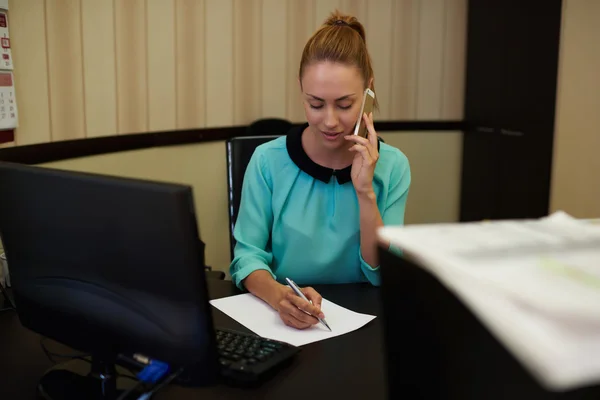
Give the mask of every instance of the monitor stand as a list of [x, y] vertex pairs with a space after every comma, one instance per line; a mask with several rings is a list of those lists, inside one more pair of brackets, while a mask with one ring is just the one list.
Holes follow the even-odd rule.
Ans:
[[[76, 359], [56, 365], [45, 373], [38, 384], [37, 391], [39, 398], [47, 400], [72, 400], [79, 399], [94, 400], [98, 399], [115, 400], [125, 391], [137, 385], [135, 378], [130, 373], [115, 366], [114, 360], [108, 360], [92, 356], [91, 361]], [[130, 398], [138, 398], [143, 392], [133, 390]]]

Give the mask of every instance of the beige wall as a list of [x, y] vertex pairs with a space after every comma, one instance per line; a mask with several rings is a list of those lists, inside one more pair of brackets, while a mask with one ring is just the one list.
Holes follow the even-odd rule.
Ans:
[[[2, 147], [127, 133], [221, 126], [242, 125], [263, 117], [281, 117], [296, 121], [304, 121], [295, 79], [302, 47], [309, 36], [334, 8], [356, 15], [365, 26], [376, 77], [376, 89], [381, 108], [376, 120], [462, 119], [467, 0], [10, 0], [10, 23], [20, 121], [15, 141]], [[225, 154], [223, 141], [203, 144], [158, 148], [96, 156], [45, 164], [50, 167], [191, 184], [194, 190], [200, 232], [207, 245], [207, 262], [220, 270], [229, 265], [229, 246]], [[461, 132], [454, 132], [382, 133], [386, 142], [402, 149], [411, 161], [413, 180], [406, 216], [406, 223], [457, 221], [460, 182]]]
[[356, 15], [365, 26], [375, 71], [377, 95], [381, 105], [378, 120], [417, 119], [462, 119], [466, 0], [9, 0], [9, 14], [20, 122], [16, 135], [17, 145], [136, 132], [246, 124], [258, 118], [276, 116], [300, 122], [304, 117], [300, 106], [296, 75], [302, 49], [308, 37], [336, 7]]
[[600, 0], [564, 0], [563, 5], [563, 14], [558, 85], [554, 158], [551, 194], [551, 210], [565, 210], [578, 218], [600, 218], [600, 33]]
[[[200, 234], [207, 245], [206, 254], [207, 263], [217, 269], [226, 270], [229, 264], [229, 246], [226, 157], [224, 142], [212, 142], [202, 144], [164, 147], [110, 154], [43, 164], [48, 167], [189, 184], [193, 187]], [[404, 133], [387, 133], [382, 136], [387, 143], [402, 149], [410, 159], [413, 181], [406, 210], [406, 223], [435, 222], [452, 222], [458, 220], [461, 150], [461, 132], [410, 132]]]

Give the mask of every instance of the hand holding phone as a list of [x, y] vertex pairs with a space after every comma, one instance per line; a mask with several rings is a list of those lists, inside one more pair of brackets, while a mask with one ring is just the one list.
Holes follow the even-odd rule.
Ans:
[[366, 88], [363, 95], [363, 99], [360, 113], [354, 129], [354, 134], [365, 138], [367, 137], [368, 131], [365, 123], [363, 117], [365, 113], [368, 115], [372, 112], [374, 102], [375, 94], [370, 88]]

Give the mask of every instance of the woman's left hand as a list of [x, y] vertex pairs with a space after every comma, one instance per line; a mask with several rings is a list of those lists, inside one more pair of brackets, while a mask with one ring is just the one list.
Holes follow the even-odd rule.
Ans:
[[358, 195], [368, 195], [373, 193], [373, 179], [375, 167], [379, 158], [377, 133], [374, 128], [372, 112], [371, 115], [363, 114], [363, 118], [365, 122], [368, 132], [368, 137], [364, 138], [357, 135], [351, 135], [345, 136], [345, 139], [355, 143], [349, 150], [355, 152], [351, 170], [351, 176], [354, 187]]

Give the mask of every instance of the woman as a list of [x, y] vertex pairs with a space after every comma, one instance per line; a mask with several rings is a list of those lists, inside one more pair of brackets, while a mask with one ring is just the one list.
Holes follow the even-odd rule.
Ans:
[[[411, 179], [408, 160], [400, 150], [378, 141], [371, 114], [359, 116], [365, 87], [374, 90], [372, 66], [366, 46], [364, 29], [357, 19], [335, 12], [307, 42], [302, 55], [299, 73], [299, 81], [307, 122], [303, 127], [290, 130], [287, 136], [276, 139], [257, 148], [250, 161], [244, 179], [241, 202], [234, 232], [236, 241], [235, 256], [230, 268], [234, 284], [262, 299], [277, 311], [285, 324], [300, 329], [312, 326], [325, 316], [320, 308], [322, 297], [311, 287], [302, 289], [310, 303], [295, 295], [287, 285], [281, 283], [288, 277], [299, 284], [367, 282], [379, 286], [376, 229], [382, 226], [403, 224], [405, 207]], [[359, 117], [364, 118], [368, 129], [368, 139], [351, 135]]]

